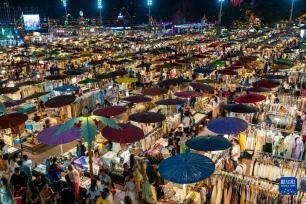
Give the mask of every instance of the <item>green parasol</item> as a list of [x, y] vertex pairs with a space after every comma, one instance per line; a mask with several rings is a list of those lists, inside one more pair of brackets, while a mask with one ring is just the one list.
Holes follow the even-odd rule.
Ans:
[[79, 84], [83, 84], [98, 83], [99, 81], [99, 80], [95, 78], [88, 78], [84, 80], [83, 80], [77, 83]]
[[6, 110], [6, 108], [4, 104], [0, 103], [0, 114], [4, 114]]
[[217, 60], [210, 63], [210, 65], [214, 67], [221, 66], [225, 66], [225, 61], [221, 60]]
[[37, 98], [39, 98], [46, 95], [50, 93], [51, 92], [37, 92], [33, 94], [22, 99], [25, 100], [29, 100]]

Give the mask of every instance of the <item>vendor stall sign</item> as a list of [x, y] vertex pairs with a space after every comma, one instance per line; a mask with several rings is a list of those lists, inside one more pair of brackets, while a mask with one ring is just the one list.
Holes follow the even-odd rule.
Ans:
[[282, 195], [292, 195], [290, 196], [296, 195], [298, 190], [297, 185], [297, 178], [295, 177], [281, 177], [279, 181], [279, 193]]

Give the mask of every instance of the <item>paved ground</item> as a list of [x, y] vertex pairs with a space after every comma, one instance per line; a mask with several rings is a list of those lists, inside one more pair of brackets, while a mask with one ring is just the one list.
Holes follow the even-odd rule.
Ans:
[[[23, 154], [27, 154], [31, 160], [32, 160], [34, 165], [37, 164], [42, 163], [44, 160], [45, 159], [51, 156], [59, 155], [61, 154], [61, 150], [60, 145], [56, 145], [58, 146], [49, 146], [40, 150], [34, 154], [30, 153], [32, 152], [23, 151]], [[77, 143], [77, 141], [74, 141], [63, 145], [63, 152], [65, 152], [75, 147]]]

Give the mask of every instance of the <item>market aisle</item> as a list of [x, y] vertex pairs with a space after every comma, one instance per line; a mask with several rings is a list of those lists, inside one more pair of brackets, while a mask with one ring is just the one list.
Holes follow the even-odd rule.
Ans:
[[[32, 161], [34, 165], [42, 163], [44, 160], [45, 159], [51, 156], [59, 155], [61, 154], [60, 145], [58, 145], [56, 146], [44, 148], [36, 152], [36, 154], [32, 154], [31, 152], [23, 151], [23, 154], [27, 154]], [[63, 145], [63, 152], [66, 152], [71, 149], [77, 146], [77, 141], [74, 141]]]

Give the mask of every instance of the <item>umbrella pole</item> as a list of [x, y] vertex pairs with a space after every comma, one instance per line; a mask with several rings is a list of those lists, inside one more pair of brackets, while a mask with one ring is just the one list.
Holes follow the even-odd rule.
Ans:
[[88, 145], [88, 150], [89, 162], [88, 160], [89, 164], [90, 178], [93, 178], [93, 159], [92, 146], [91, 145], [92, 144]]
[[63, 155], [63, 146], [64, 145], [60, 144], [61, 155]]

